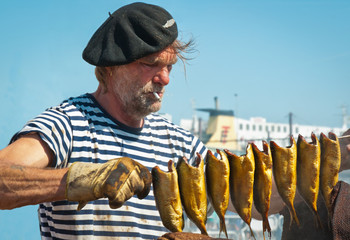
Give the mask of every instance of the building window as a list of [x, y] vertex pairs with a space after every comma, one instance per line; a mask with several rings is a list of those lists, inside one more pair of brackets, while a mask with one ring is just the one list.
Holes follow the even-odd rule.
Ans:
[[267, 125], [265, 128], [266, 132], [269, 132], [269, 129]]
[[274, 132], [275, 128], [274, 126], [271, 126], [271, 132]]
[[283, 128], [283, 132], [286, 133], [287, 131], [287, 127], [285, 125]]
[[281, 131], [281, 127], [279, 125], [277, 128], [277, 132], [280, 132]]
[[243, 130], [243, 124], [240, 124], [239, 126], [240, 130]]
[[262, 131], [263, 127], [262, 129], [262, 125], [259, 125], [259, 131]]
[[252, 125], [252, 130], [255, 131], [256, 129], [256, 125]]
[[246, 126], [246, 130], [249, 131], [250, 127], [248, 123]]

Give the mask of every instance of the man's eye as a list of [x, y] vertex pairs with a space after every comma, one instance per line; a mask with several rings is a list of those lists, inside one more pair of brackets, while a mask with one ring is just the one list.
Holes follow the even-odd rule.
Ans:
[[144, 66], [149, 67], [153, 67], [153, 65], [148, 63], [140, 63]]

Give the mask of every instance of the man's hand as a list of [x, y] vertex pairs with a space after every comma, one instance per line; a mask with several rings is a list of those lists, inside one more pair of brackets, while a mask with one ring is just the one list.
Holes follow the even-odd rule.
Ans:
[[349, 136], [349, 137], [341, 138], [339, 138], [339, 142], [341, 151], [341, 162], [340, 171], [350, 169], [350, 136], [350, 129], [349, 129], [345, 132], [344, 132], [342, 136]]
[[152, 180], [150, 171], [146, 167], [130, 158], [124, 157], [123, 158], [113, 159], [103, 164], [86, 163], [78, 162], [72, 164], [68, 171], [66, 192], [66, 196], [69, 201], [78, 201], [79, 203], [78, 210], [82, 209], [88, 201], [90, 201], [106, 197], [109, 199], [109, 204], [111, 208], [119, 208], [129, 199], [134, 195], [137, 194], [138, 198], [141, 199], [145, 198], [149, 193]]

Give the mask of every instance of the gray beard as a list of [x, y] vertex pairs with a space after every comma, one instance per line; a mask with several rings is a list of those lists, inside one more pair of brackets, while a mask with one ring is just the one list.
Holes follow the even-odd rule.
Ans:
[[129, 115], [134, 117], [136, 119], [141, 119], [154, 112], [156, 112], [160, 110], [161, 104], [158, 100], [154, 100], [153, 98], [147, 98], [146, 94], [140, 94], [142, 95], [138, 95], [131, 99], [122, 99], [123, 106], [122, 106], [124, 111]]
[[151, 113], [159, 111], [161, 107], [161, 102], [156, 99], [151, 95], [149, 94], [150, 90], [137, 86], [133, 86], [128, 89], [129, 86], [126, 84], [121, 84], [119, 83], [115, 85], [113, 90], [116, 95], [118, 95], [122, 103], [122, 107], [125, 112], [130, 116], [137, 120], [142, 119]]

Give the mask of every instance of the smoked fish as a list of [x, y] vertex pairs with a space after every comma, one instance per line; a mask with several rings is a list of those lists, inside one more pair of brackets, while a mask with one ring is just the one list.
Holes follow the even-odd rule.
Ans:
[[311, 142], [307, 142], [303, 136], [299, 134], [297, 142], [297, 187], [298, 191], [306, 203], [310, 208], [315, 216], [316, 226], [322, 227], [321, 221], [317, 211], [317, 202], [319, 191], [319, 179], [320, 171], [321, 155], [321, 151], [320, 144], [318, 139], [313, 132], [311, 135]]
[[330, 214], [331, 212], [331, 204], [330, 199], [333, 188], [336, 184], [338, 182], [338, 178], [339, 170], [341, 162], [341, 153], [340, 148], [339, 141], [335, 133], [329, 132], [328, 137], [324, 134], [322, 132], [320, 136], [321, 150], [321, 156], [320, 179], [320, 187], [321, 193], [325, 201], [326, 206], [329, 214], [329, 218], [331, 218]]
[[152, 178], [154, 195], [156, 203], [157, 208], [164, 226], [172, 232], [182, 232], [184, 226], [184, 222], [183, 213], [180, 195], [178, 183], [178, 175], [173, 161], [169, 159], [168, 166], [168, 172], [164, 172], [157, 166], [152, 169]]
[[263, 235], [265, 240], [265, 234], [264, 234], [267, 229], [270, 240], [271, 238], [271, 228], [268, 219], [268, 212], [270, 207], [270, 203], [272, 188], [272, 157], [270, 148], [269, 144], [265, 141], [262, 142], [263, 149], [261, 152], [253, 142], [252, 144], [254, 155], [255, 163], [254, 186], [253, 194], [254, 204], [257, 210], [261, 215], [263, 219]]
[[182, 204], [186, 213], [188, 218], [199, 228], [202, 234], [208, 235], [207, 231], [205, 226], [207, 218], [207, 198], [205, 178], [204, 171], [204, 162], [200, 154], [198, 152], [195, 161], [195, 166], [188, 165], [188, 160], [184, 157], [180, 158], [176, 166], [178, 174], [178, 179]]
[[250, 225], [251, 221], [251, 213], [253, 201], [253, 194], [254, 178], [255, 164], [254, 155], [251, 144], [247, 144], [246, 153], [245, 155], [238, 156], [226, 149], [224, 150], [226, 154], [229, 161], [230, 169], [230, 192], [231, 200], [236, 211], [242, 219], [249, 226], [252, 236], [256, 239]]
[[228, 237], [225, 221], [225, 214], [228, 207], [229, 199], [229, 180], [230, 168], [227, 156], [224, 152], [217, 149], [217, 153], [220, 155], [220, 159], [215, 156], [210, 150], [208, 150], [206, 162], [206, 171], [205, 171], [207, 183], [207, 192], [209, 200], [220, 220], [220, 235], [223, 230], [227, 239]]
[[284, 202], [288, 208], [290, 213], [290, 222], [292, 225], [293, 219], [298, 226], [300, 225], [296, 213], [294, 206], [294, 201], [296, 190], [297, 174], [296, 170], [297, 164], [297, 148], [296, 143], [293, 137], [291, 135], [290, 139], [291, 145], [288, 147], [280, 147], [273, 141], [270, 142], [270, 147], [272, 156], [273, 166], [273, 173], [278, 192]]

